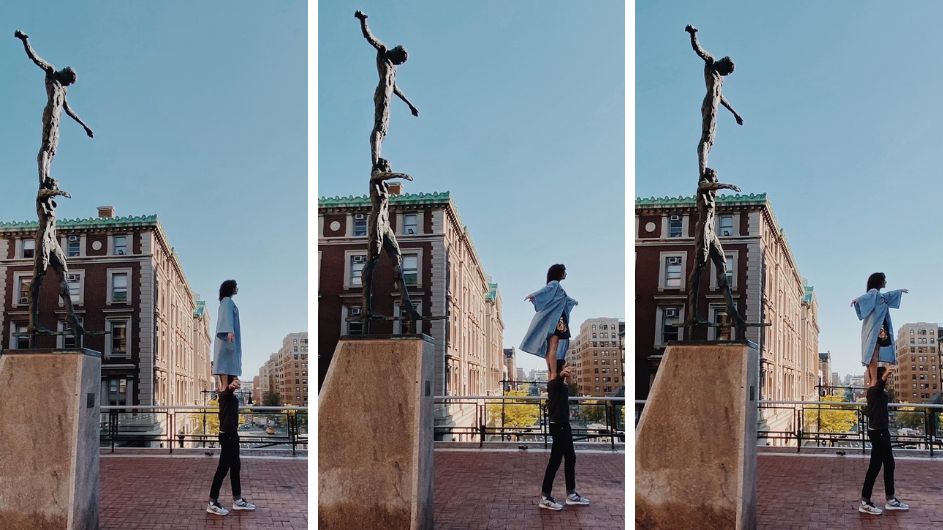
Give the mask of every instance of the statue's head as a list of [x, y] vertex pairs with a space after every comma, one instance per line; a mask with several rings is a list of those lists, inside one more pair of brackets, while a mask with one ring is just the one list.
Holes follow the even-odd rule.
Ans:
[[726, 76], [733, 72], [735, 68], [735, 64], [729, 56], [726, 56], [721, 59], [715, 62], [715, 68], [718, 73], [722, 76]]
[[405, 48], [401, 45], [398, 45], [393, 48], [387, 51], [387, 56], [391, 63], [395, 65], [399, 65], [405, 62], [408, 58], [408, 54]]
[[714, 183], [718, 182], [718, 175], [715, 169], [709, 168], [705, 168], [704, 172], [701, 176], [701, 179], [709, 182]]
[[43, 188], [50, 190], [58, 190], [58, 181], [54, 178], [46, 176], [43, 181]]
[[375, 171], [388, 172], [392, 171], [390, 162], [384, 158], [379, 158], [374, 168]]
[[55, 73], [56, 77], [60, 84], [64, 86], [68, 86], [74, 83], [77, 79], [77, 75], [74, 69], [70, 67], [67, 67]]

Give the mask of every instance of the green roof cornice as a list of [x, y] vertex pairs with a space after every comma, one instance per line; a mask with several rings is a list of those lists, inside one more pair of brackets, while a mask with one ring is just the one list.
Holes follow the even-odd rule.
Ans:
[[[105, 229], [113, 227], [156, 226], [158, 219], [157, 215], [145, 215], [141, 216], [135, 216], [104, 218], [97, 217], [82, 219], [76, 219], [56, 220], [57, 229]], [[0, 231], [35, 231], [38, 227], [38, 221], [14, 221], [10, 222], [0, 222]]]
[[[390, 206], [397, 206], [428, 205], [447, 203], [450, 199], [450, 193], [447, 191], [443, 192], [437, 192], [395, 195], [390, 195]], [[367, 196], [349, 196], [345, 197], [322, 197], [318, 199], [318, 208], [337, 208], [370, 206], [370, 198]]]
[[[635, 203], [636, 207], [653, 207], [657, 208], [686, 207], [692, 207], [696, 206], [696, 196], [678, 196], [680, 197], [642, 198], [636, 198]], [[757, 194], [745, 194], [723, 195], [718, 194], [716, 201], [716, 205], [754, 205], [761, 206], [767, 204], [767, 193], [759, 193]]]

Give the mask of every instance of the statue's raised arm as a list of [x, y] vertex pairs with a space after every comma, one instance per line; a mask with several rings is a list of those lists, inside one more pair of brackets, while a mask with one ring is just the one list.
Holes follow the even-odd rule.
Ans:
[[47, 74], [51, 74], [55, 72], [54, 66], [45, 61], [35, 53], [28, 41], [28, 35], [17, 29], [14, 36], [22, 41], [28, 57], [38, 66], [44, 70]]
[[361, 23], [361, 27], [364, 38], [375, 48], [381, 52], [386, 50], [386, 46], [380, 41], [373, 36], [368, 27], [366, 20], [368, 18], [366, 14], [359, 10], [355, 12], [355, 18], [359, 19]]
[[687, 25], [685, 29], [690, 35], [691, 43], [694, 50], [703, 60], [708, 61], [713, 61], [714, 57], [701, 48], [696, 37], [697, 29], [691, 25]]

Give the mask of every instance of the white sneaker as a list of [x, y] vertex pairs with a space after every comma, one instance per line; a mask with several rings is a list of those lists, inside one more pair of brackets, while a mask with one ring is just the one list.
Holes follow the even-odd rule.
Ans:
[[208, 507], [207, 505], [206, 511], [209, 513], [224, 516], [230, 512], [224, 508], [217, 502], [209, 502]]
[[566, 502], [567, 505], [589, 505], [589, 500], [581, 496], [575, 492], [567, 495]]
[[558, 511], [563, 509], [563, 505], [555, 502], [555, 500], [551, 497], [542, 496], [538, 506], [545, 509], [556, 510]]
[[910, 505], [905, 504], [895, 497], [893, 497], [886, 502], [885, 507], [886, 510], [908, 510]]
[[872, 502], [868, 501], [860, 501], [859, 512], [875, 515], [879, 515], [883, 513], [880, 509], [875, 506]]
[[233, 510], [246, 510], [253, 511], [257, 508], [254, 504], [250, 503], [243, 498], [234, 501]]

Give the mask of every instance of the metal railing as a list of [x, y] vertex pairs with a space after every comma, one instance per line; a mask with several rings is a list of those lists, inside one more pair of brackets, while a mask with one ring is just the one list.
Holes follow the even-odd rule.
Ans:
[[[765, 445], [795, 446], [797, 452], [812, 447], [846, 448], [865, 452], [870, 445], [867, 433], [869, 422], [864, 412], [866, 406], [865, 402], [823, 401], [781, 401], [769, 400], [758, 402], [758, 421], [757, 444]], [[943, 450], [943, 404], [889, 403], [889, 429], [892, 446], [904, 450], [928, 451], [931, 457], [938, 451]], [[636, 428], [646, 400], [635, 400], [635, 422]]]
[[[468, 441], [477, 440], [480, 448], [488, 444], [505, 444], [509, 442], [538, 442], [546, 446], [550, 443], [549, 422], [546, 411], [546, 396], [436, 396], [434, 400], [436, 418], [465, 418], [460, 425], [443, 425], [437, 420], [434, 431], [436, 441], [448, 437], [463, 437]], [[613, 449], [625, 440], [625, 397], [570, 397], [570, 421], [574, 442], [607, 443]]]
[[[110, 447], [113, 453], [116, 447], [152, 447], [168, 449], [171, 454], [174, 448], [216, 447], [219, 429], [217, 406], [100, 406], [100, 447]], [[239, 428], [240, 446], [247, 448], [265, 448], [290, 446], [293, 455], [297, 454], [297, 449], [308, 447], [308, 407], [243, 406], [239, 408]]]

